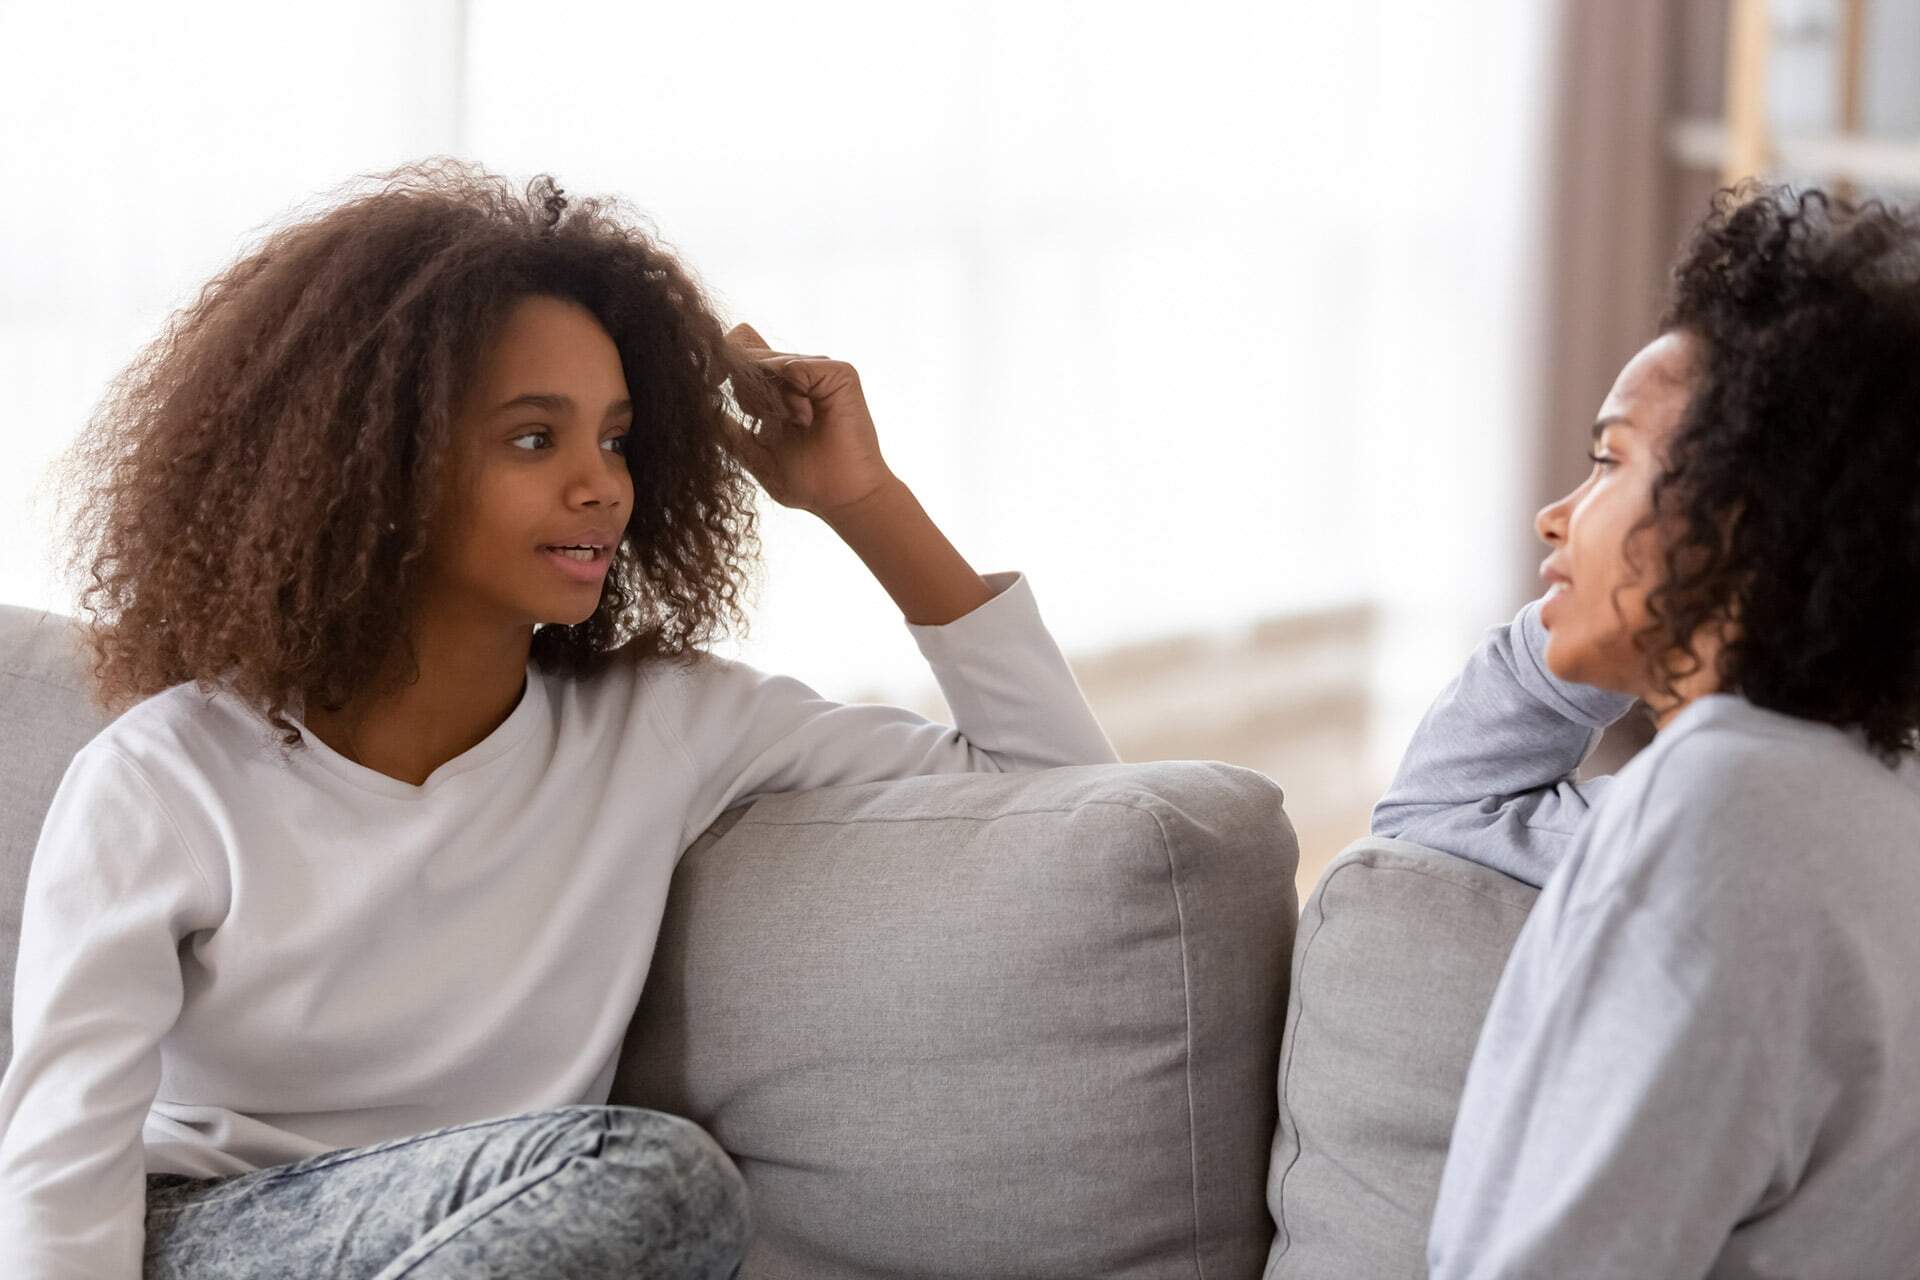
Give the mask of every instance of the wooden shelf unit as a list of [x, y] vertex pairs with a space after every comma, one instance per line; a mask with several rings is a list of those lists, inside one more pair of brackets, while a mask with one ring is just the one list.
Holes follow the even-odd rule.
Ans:
[[1692, 169], [1717, 171], [1723, 184], [1782, 170], [1826, 174], [1837, 194], [1852, 195], [1858, 186], [1889, 186], [1920, 189], [1920, 137], [1878, 136], [1862, 132], [1862, 87], [1867, 0], [1839, 0], [1836, 82], [1836, 128], [1826, 131], [1774, 132], [1767, 107], [1775, 29], [1770, 0], [1730, 0], [1725, 65], [1725, 88], [1722, 119], [1686, 118], [1673, 122], [1667, 133], [1668, 154], [1678, 163]]

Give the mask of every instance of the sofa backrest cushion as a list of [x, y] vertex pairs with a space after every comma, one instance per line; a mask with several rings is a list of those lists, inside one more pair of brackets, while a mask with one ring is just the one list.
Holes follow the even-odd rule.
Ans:
[[1303, 911], [1293, 957], [1292, 991], [1278, 1082], [1279, 1119], [1269, 1172], [1268, 1203], [1277, 1227], [1265, 1280], [1304, 1280], [1328, 1276], [1425, 1277], [1426, 1240], [1463, 1083], [1493, 991], [1538, 890], [1474, 863], [1403, 841], [1367, 838], [1348, 848], [1328, 867]]
[[685, 1114], [708, 1128], [737, 1160], [752, 1193], [756, 1230], [744, 1277], [787, 1280], [863, 1277], [1198, 1277], [1239, 1280], [1259, 1275], [1273, 1231], [1262, 1195], [1274, 1121], [1273, 1090], [1296, 910], [1294, 838], [1276, 786], [1262, 775], [1227, 765], [1193, 761], [1066, 768], [1026, 774], [944, 775], [762, 799], [718, 839], [695, 845], [680, 863], [657, 954], [614, 1089], [614, 1100]]
[[27, 873], [44, 815], [73, 755], [110, 720], [87, 695], [77, 623], [62, 615], [0, 604], [0, 1072], [10, 1060], [12, 1045], [11, 1008], [15, 965]]

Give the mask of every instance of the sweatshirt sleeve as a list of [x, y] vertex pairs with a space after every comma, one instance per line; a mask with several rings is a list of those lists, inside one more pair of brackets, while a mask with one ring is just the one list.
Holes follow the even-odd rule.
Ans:
[[142, 1129], [162, 1074], [159, 1044], [180, 1014], [183, 986], [177, 948], [188, 933], [215, 927], [221, 914], [216, 893], [146, 779], [131, 762], [98, 740], [74, 756], [51, 802], [27, 877], [12, 1009], [13, 1055], [0, 1084], [0, 1275], [49, 1280], [139, 1280], [144, 1243], [145, 1171]]
[[1574, 781], [1573, 773], [1598, 743], [1602, 730], [1632, 708], [1632, 697], [1565, 681], [1553, 675], [1544, 662], [1548, 634], [1539, 617], [1541, 600], [1525, 605], [1511, 623], [1492, 628], [1460, 674], [1443, 690], [1420, 723], [1392, 783], [1372, 812], [1372, 834], [1404, 839], [1483, 864], [1531, 885], [1542, 885], [1563, 856], [1575, 832], [1610, 780]]
[[907, 624], [953, 713], [953, 727], [933, 722], [909, 710], [882, 705], [833, 703], [796, 679], [761, 672], [744, 664], [704, 655], [688, 673], [667, 725], [689, 756], [699, 782], [684, 835], [690, 838], [728, 808], [758, 795], [936, 773], [1026, 771], [1058, 766], [1118, 762], [1116, 755], [1043, 621], [1026, 577], [1012, 572], [985, 575], [997, 594], [964, 616], [940, 626]]

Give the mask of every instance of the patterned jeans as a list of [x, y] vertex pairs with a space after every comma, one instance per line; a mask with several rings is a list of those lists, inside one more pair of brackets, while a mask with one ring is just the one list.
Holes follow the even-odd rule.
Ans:
[[440, 1280], [445, 1276], [483, 1280], [598, 1280], [603, 1277], [693, 1277], [725, 1280], [737, 1274], [750, 1232], [746, 1187], [716, 1142], [690, 1121], [634, 1107], [579, 1105], [472, 1123], [226, 1177], [147, 1176], [145, 1280]]

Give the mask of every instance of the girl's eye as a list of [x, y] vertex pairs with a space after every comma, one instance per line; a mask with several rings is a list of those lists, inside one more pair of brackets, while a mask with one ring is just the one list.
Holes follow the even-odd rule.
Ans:
[[[510, 439], [509, 443], [526, 451], [542, 451], [552, 447], [550, 433], [545, 427], [520, 434]], [[625, 433], [619, 436], [609, 437], [601, 442], [603, 449], [611, 445], [611, 452], [624, 452]], [[529, 440], [543, 442], [533, 446], [523, 446], [520, 442]]]
[[1616, 460], [1610, 456], [1591, 451], [1585, 455], [1598, 467], [1604, 468], [1615, 464]]

